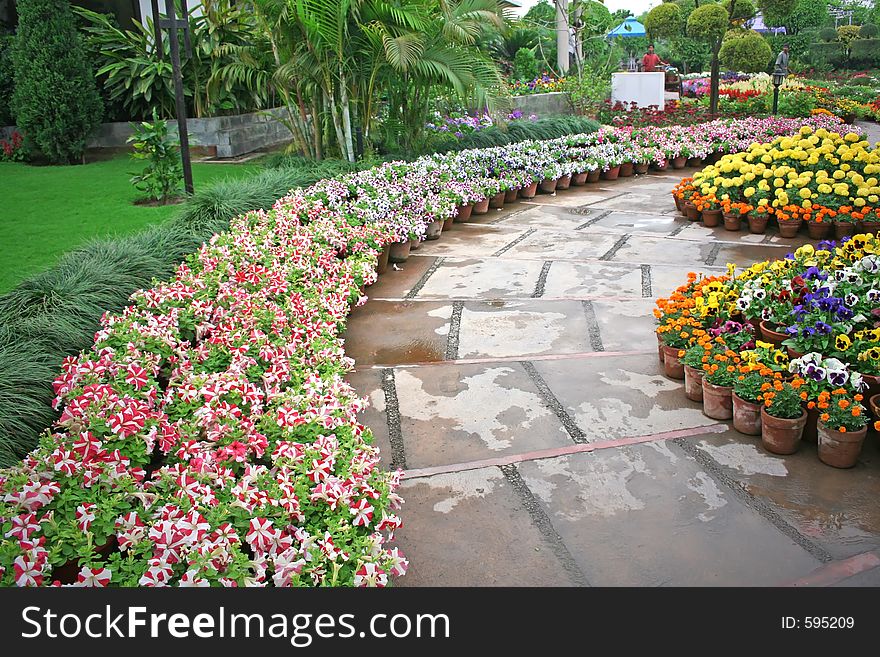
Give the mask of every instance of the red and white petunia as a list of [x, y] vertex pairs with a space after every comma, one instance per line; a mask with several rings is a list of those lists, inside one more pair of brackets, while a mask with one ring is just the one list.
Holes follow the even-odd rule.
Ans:
[[198, 575], [198, 570], [190, 569], [184, 573], [179, 582], [177, 587], [210, 587], [210, 582], [206, 579]]
[[356, 571], [354, 578], [354, 584], [358, 587], [385, 587], [388, 582], [388, 576], [377, 564], [369, 562], [362, 564], [360, 568]]
[[23, 541], [28, 540], [33, 533], [40, 529], [40, 522], [38, 521], [35, 513], [29, 513], [11, 517], [11, 529], [3, 535], [7, 538], [13, 538], [19, 541]]
[[278, 530], [274, 528], [273, 521], [265, 518], [252, 518], [250, 521], [249, 530], [246, 536], [246, 541], [255, 550], [261, 552], [268, 552], [277, 539]]
[[404, 576], [408, 569], [409, 563], [407, 559], [406, 560], [398, 548], [396, 547], [388, 551], [387, 555], [391, 564], [389, 569], [391, 574], [396, 577], [400, 577]]
[[15, 584], [19, 587], [38, 587], [42, 585], [44, 579], [43, 570], [43, 565], [36, 560], [32, 558], [28, 554], [24, 554], [17, 557], [13, 563], [13, 569]]
[[83, 566], [77, 577], [77, 585], [84, 587], [106, 587], [110, 584], [112, 577], [111, 571], [107, 568], [91, 568]]
[[374, 507], [368, 503], [366, 499], [362, 498], [357, 502], [350, 506], [350, 513], [354, 516], [352, 524], [356, 526], [368, 526], [372, 519], [374, 511]]
[[126, 383], [140, 390], [148, 384], [148, 376], [146, 370], [137, 363], [131, 363], [126, 369], [126, 374], [125, 379]]
[[98, 506], [94, 503], [85, 503], [78, 506], [76, 510], [76, 516], [77, 524], [81, 531], [87, 532], [96, 517], [95, 512]]

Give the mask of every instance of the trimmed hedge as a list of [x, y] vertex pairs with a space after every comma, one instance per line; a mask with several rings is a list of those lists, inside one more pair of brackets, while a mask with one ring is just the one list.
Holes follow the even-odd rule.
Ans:
[[578, 116], [552, 117], [532, 121], [526, 120], [512, 121], [505, 130], [495, 126], [468, 134], [458, 140], [453, 136], [437, 141], [431, 151], [435, 153], [451, 152], [477, 148], [488, 148], [502, 146], [527, 140], [542, 140], [553, 139], [573, 134], [589, 134], [598, 130], [600, 126], [595, 120]]
[[247, 179], [222, 181], [197, 194], [187, 202], [178, 216], [168, 222], [131, 236], [94, 240], [64, 255], [56, 266], [24, 281], [0, 299], [0, 465], [12, 465], [35, 446], [39, 435], [54, 422], [56, 415], [50, 404], [54, 395], [51, 384], [63, 359], [91, 346], [102, 315], [106, 312], [119, 312], [135, 290], [151, 286], [153, 279], [168, 279], [182, 260], [215, 233], [226, 229], [230, 219], [251, 210], [268, 208], [292, 188], [309, 186], [321, 179], [338, 175], [352, 169], [350, 163], [333, 161], [305, 166], [269, 169]]
[[869, 68], [880, 67], [880, 39], [876, 38], [853, 40], [850, 45], [850, 64], [857, 68]]

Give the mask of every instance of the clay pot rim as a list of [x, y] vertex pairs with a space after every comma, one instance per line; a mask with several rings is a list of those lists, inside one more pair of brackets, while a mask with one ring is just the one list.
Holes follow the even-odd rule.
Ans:
[[734, 392], [732, 394], [733, 398], [737, 399], [744, 405], [760, 407], [763, 411], [763, 404], [760, 402], [751, 402], [742, 398]]
[[805, 421], [807, 417], [807, 411], [803, 408], [800, 416], [796, 418], [781, 418], [773, 416], [766, 412], [766, 408], [762, 403], [761, 410], [762, 419], [766, 417], [773, 421], [781, 421], [792, 422]]
[[820, 419], [817, 423], [817, 427], [826, 431], [839, 434], [843, 436], [850, 436], [863, 438], [866, 436], [869, 425], [867, 424], [858, 430], [852, 431], [848, 430], [845, 432], [841, 432], [838, 430], [830, 428]]
[[708, 386], [710, 390], [714, 390], [721, 391], [728, 390], [733, 391], [733, 386], [720, 386], [707, 381], [704, 375], [702, 379], [702, 384], [704, 388]]

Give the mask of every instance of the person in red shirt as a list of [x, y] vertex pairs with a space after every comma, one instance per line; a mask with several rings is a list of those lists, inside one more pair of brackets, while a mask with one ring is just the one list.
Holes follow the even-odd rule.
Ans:
[[656, 72], [659, 65], [665, 64], [658, 55], [655, 54], [653, 44], [649, 45], [647, 53], [642, 57], [642, 72]]

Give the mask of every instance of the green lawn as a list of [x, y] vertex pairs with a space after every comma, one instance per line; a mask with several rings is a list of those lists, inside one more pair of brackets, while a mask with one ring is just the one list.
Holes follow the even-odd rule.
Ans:
[[[90, 238], [108, 235], [121, 235], [138, 231], [151, 224], [161, 222], [178, 211], [179, 206], [147, 207], [132, 204], [140, 193], [129, 183], [130, 173], [139, 165], [124, 154], [112, 158], [83, 165], [58, 167], [25, 165], [16, 163], [0, 163], [0, 292], [4, 293], [26, 277], [50, 267], [60, 255]], [[210, 181], [230, 177], [241, 177], [259, 170], [260, 166], [253, 161], [246, 164], [214, 164], [196, 163], [192, 166], [196, 192]]]

